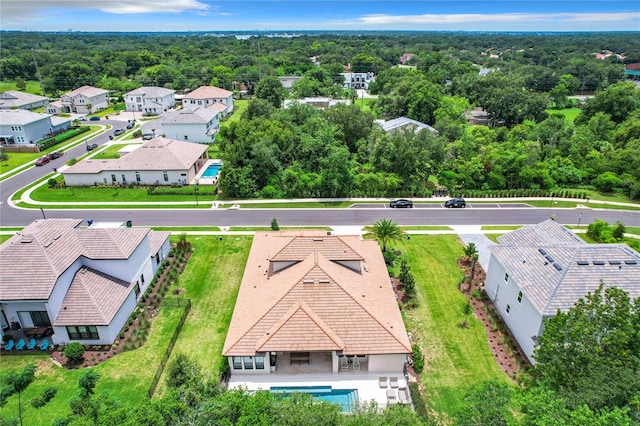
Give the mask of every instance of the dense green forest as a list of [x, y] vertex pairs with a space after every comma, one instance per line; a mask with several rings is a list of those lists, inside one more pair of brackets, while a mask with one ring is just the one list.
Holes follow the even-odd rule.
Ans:
[[[197, 34], [70, 34], [4, 32], [0, 58], [2, 80], [20, 83], [36, 79], [36, 60], [48, 95], [54, 95], [87, 84], [112, 90], [116, 96], [141, 85], [159, 85], [186, 92], [206, 83], [232, 90], [243, 87], [252, 99], [243, 119], [221, 132], [218, 139], [225, 162], [220, 185], [226, 197], [428, 196], [437, 186], [468, 195], [481, 195], [494, 190], [507, 195], [528, 194], [544, 195], [566, 188], [622, 193], [631, 199], [640, 197], [640, 90], [631, 82], [624, 83], [624, 63], [640, 62], [640, 38], [637, 33], [612, 34], [489, 34], [421, 33], [318, 34], [287, 38], [259, 36], [243, 39]], [[349, 67], [355, 71], [371, 71], [377, 75], [369, 90], [379, 97], [364, 109], [355, 93], [341, 88], [339, 73]], [[301, 106], [286, 110], [279, 109], [282, 99], [319, 95], [350, 98], [354, 105], [319, 112]], [[383, 133], [373, 119], [390, 119], [405, 116], [434, 126], [439, 133]], [[490, 127], [468, 125], [463, 113], [480, 106], [491, 115]], [[585, 102], [574, 122], [557, 113], [576, 102], [570, 94], [596, 94]], [[290, 93], [284, 91], [275, 76], [301, 75]], [[410, 68], [397, 67], [401, 54], [414, 53]], [[617, 53], [603, 60], [593, 55], [606, 50]], [[479, 66], [493, 71], [479, 76]]]

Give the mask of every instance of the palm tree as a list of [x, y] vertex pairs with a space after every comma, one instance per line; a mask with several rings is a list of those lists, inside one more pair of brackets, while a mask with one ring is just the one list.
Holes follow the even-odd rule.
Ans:
[[383, 218], [364, 228], [366, 232], [365, 235], [369, 235], [379, 241], [382, 246], [382, 251], [385, 252], [388, 244], [392, 244], [402, 240], [405, 234], [405, 232], [395, 223], [392, 220]]

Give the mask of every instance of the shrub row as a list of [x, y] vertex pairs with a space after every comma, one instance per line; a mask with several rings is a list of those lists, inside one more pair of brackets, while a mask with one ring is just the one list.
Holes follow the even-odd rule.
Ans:
[[37, 143], [38, 148], [42, 151], [54, 146], [60, 143], [90, 130], [90, 126], [82, 126], [80, 127], [73, 128], [59, 135], [42, 140]]
[[459, 190], [451, 191], [450, 194], [453, 197], [482, 198], [502, 198], [525, 197], [553, 197], [579, 199], [589, 199], [587, 191], [571, 190], [557, 190], [533, 189], [519, 189], [497, 190], [471, 190]]
[[[172, 188], [160, 187], [151, 187], [147, 189], [147, 195], [152, 196], [168, 195], [173, 196], [188, 196], [193, 197], [195, 194], [195, 187], [186, 187], [186, 189], [178, 190]], [[217, 195], [217, 187], [211, 187], [207, 186], [207, 188], [211, 188], [213, 190], [201, 190], [202, 186], [198, 191], [198, 196], [213, 196]]]

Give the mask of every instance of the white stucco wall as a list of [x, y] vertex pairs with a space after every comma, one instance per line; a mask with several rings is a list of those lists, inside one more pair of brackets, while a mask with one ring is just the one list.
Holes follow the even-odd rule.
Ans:
[[379, 355], [369, 355], [368, 364], [368, 370], [370, 373], [389, 372], [396, 372], [401, 375], [404, 371], [404, 366], [406, 359], [406, 354], [381, 354]]
[[[533, 356], [536, 341], [531, 337], [540, 335], [542, 324], [542, 316], [531, 303], [523, 291], [522, 301], [518, 302], [518, 296], [521, 289], [510, 273], [507, 281], [505, 281], [505, 274], [509, 273], [497, 260], [494, 256], [491, 256], [488, 273], [485, 282], [485, 290], [505, 323], [530, 361], [534, 363]], [[509, 312], [506, 311], [509, 306]]]
[[[5, 135], [13, 135], [16, 141], [16, 145], [37, 143], [36, 142], [46, 137], [53, 130], [49, 116], [45, 115], [41, 119], [25, 124], [15, 124], [8, 122], [0, 123], [0, 134]], [[20, 140], [17, 138], [23, 138]], [[21, 130], [16, 130], [18, 128]]]
[[174, 183], [184, 183], [189, 184], [197, 174], [193, 165], [189, 170], [167, 170], [168, 181], [164, 180], [164, 170], [155, 170], [139, 171], [140, 175], [140, 183], [136, 178], [135, 170], [129, 171], [103, 171], [99, 173], [63, 173], [66, 185], [71, 186], [86, 185], [103, 184], [110, 185], [114, 184], [112, 177], [114, 173], [116, 177], [115, 184], [130, 183], [135, 183], [151, 185], [157, 181], [161, 185], [170, 185]]
[[210, 135], [206, 133], [211, 129], [219, 129], [219, 121], [216, 116], [213, 123], [208, 128], [207, 123], [162, 123], [162, 132], [165, 137], [182, 141], [202, 143], [211, 143], [215, 140], [215, 135]]

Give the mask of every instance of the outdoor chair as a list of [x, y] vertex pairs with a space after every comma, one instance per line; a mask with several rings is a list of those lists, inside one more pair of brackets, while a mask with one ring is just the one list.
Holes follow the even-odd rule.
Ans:
[[353, 370], [356, 371], [360, 371], [360, 362], [357, 356], [353, 358]]
[[35, 338], [31, 338], [29, 344], [27, 346], [27, 350], [34, 350], [37, 344], [37, 342]]
[[39, 346], [40, 350], [44, 351], [48, 350], [49, 346], [49, 343], [47, 339], [45, 338]]
[[410, 403], [408, 389], [404, 387], [403, 388], [399, 388], [398, 393], [398, 399], [400, 403], [404, 404], [408, 404]]
[[348, 370], [348, 359], [346, 356], [342, 356], [344, 357], [341, 357], [341, 369], [345, 371]]
[[399, 388], [398, 377], [390, 377], [389, 381], [390, 383], [391, 388]]
[[387, 388], [387, 377], [383, 376], [382, 376], [380, 377], [379, 378], [379, 387], [382, 388]]
[[15, 349], [20, 351], [24, 350], [25, 343], [24, 339], [20, 339], [18, 343], [16, 344]]
[[387, 404], [395, 404], [399, 401], [397, 401], [396, 391], [393, 389], [389, 389], [386, 391], [387, 399]]
[[4, 350], [7, 351], [12, 351], [15, 345], [15, 343], [13, 339], [12, 339], [4, 346]]

